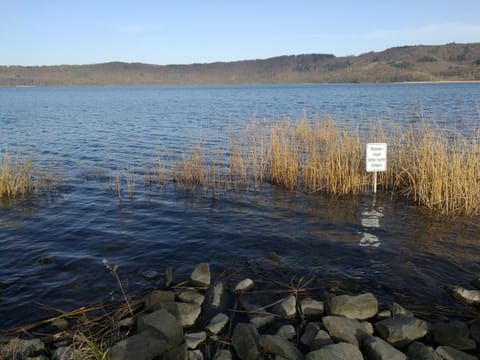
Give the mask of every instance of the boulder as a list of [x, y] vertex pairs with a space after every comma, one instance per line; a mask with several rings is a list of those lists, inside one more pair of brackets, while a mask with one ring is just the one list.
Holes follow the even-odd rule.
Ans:
[[305, 360], [342, 360], [346, 359], [351, 360], [364, 360], [363, 356], [358, 347], [349, 343], [340, 342], [340, 343], [328, 345], [318, 350], [312, 351], [306, 355]]
[[223, 281], [219, 281], [214, 285], [210, 295], [210, 304], [213, 308], [217, 309], [222, 305], [223, 299], [225, 295], [225, 286]]
[[473, 320], [470, 325], [470, 336], [476, 341], [480, 343], [480, 318], [477, 318]]
[[460, 301], [471, 305], [474, 304], [479, 304], [480, 302], [480, 290], [469, 290], [465, 288], [458, 286], [448, 286], [447, 289], [451, 295]]
[[384, 360], [407, 360], [407, 356], [405, 354], [398, 350], [387, 342], [380, 338], [372, 336], [363, 337], [362, 346], [367, 359]]
[[296, 309], [296, 297], [292, 294], [291, 294], [278, 303], [272, 308], [272, 312], [286, 319], [290, 319], [295, 317], [297, 312]]
[[145, 311], [150, 312], [155, 311], [164, 308], [171, 311], [174, 307], [173, 304], [175, 300], [175, 296], [172, 291], [168, 291], [154, 290], [146, 296], [144, 301], [145, 303]]
[[184, 338], [187, 349], [195, 349], [208, 338], [205, 331], [199, 331], [201, 332], [187, 333], [185, 334]]
[[409, 345], [407, 349], [406, 354], [409, 360], [442, 360], [442, 358], [437, 354], [433, 348], [426, 345], [420, 342], [414, 342]]
[[351, 319], [339, 316], [325, 316], [322, 320], [324, 326], [333, 340], [341, 342], [347, 342], [359, 347], [359, 341], [365, 334], [372, 335], [373, 333], [373, 329], [370, 323], [363, 322], [353, 319]]
[[469, 338], [469, 330], [466, 324], [460, 321], [451, 321], [447, 322], [443, 322], [435, 323], [432, 330], [434, 342], [439, 345], [446, 345], [461, 350], [472, 350], [476, 348], [476, 344], [475, 341]]
[[218, 349], [215, 353], [213, 360], [232, 360], [232, 355], [230, 351], [225, 349]]
[[202, 288], [209, 287], [211, 282], [211, 277], [209, 265], [208, 263], [201, 263], [196, 266], [190, 277], [190, 282], [194, 287], [198, 287]]
[[176, 308], [175, 315], [179, 320], [183, 327], [189, 327], [194, 325], [199, 316], [201, 312], [201, 308], [199, 305], [195, 304], [179, 302], [175, 302]]
[[428, 331], [428, 323], [420, 319], [403, 315], [397, 315], [393, 317], [376, 323], [375, 328], [381, 338], [387, 341], [395, 347], [400, 348], [406, 346], [412, 342], [425, 336]]
[[275, 316], [265, 310], [263, 306], [259, 304], [252, 303], [248, 297], [244, 296], [239, 296], [238, 300], [242, 308], [247, 311], [251, 322], [256, 328], [260, 328], [268, 326], [275, 322]]
[[292, 340], [295, 338], [296, 334], [296, 330], [294, 326], [290, 324], [288, 324], [280, 327], [276, 333], [278, 336], [282, 337], [287, 340]]
[[204, 359], [203, 354], [200, 350], [196, 349], [198, 350], [188, 351], [187, 357], [188, 355], [188, 360], [202, 360]]
[[261, 346], [266, 353], [272, 354], [280, 356], [285, 359], [292, 360], [303, 360], [303, 354], [291, 343], [287, 340], [279, 336], [273, 335], [262, 335], [260, 338], [260, 342]]
[[205, 296], [199, 293], [198, 291], [194, 290], [185, 290], [181, 292], [177, 295], [177, 299], [182, 302], [195, 304], [200, 305], [204, 302]]
[[107, 358], [111, 360], [150, 360], [161, 355], [173, 347], [172, 345], [163, 337], [153, 330], [149, 329], [127, 338], [117, 343], [107, 351]]
[[300, 308], [301, 314], [305, 320], [309, 321], [320, 320], [324, 312], [324, 303], [321, 301], [315, 300], [311, 298], [306, 298], [301, 300], [300, 304]]
[[209, 332], [213, 334], [219, 334], [225, 327], [229, 320], [229, 318], [226, 314], [222, 313], [218, 313], [220, 314], [215, 315], [209, 322], [205, 329]]
[[376, 322], [387, 319], [392, 317], [392, 313], [391, 310], [385, 309], [387, 310], [382, 310], [378, 312], [375, 318]]
[[188, 354], [187, 347], [185, 343], [181, 344], [168, 350], [162, 354], [161, 359], [162, 360], [187, 360], [188, 358]]
[[300, 342], [309, 347], [310, 347], [312, 342], [316, 336], [319, 331], [323, 328], [321, 323], [315, 322], [311, 322], [306, 325], [303, 335], [300, 339]]
[[245, 279], [237, 283], [233, 290], [234, 293], [244, 293], [250, 291], [255, 285], [254, 281], [248, 278]]
[[319, 330], [311, 342], [310, 347], [311, 351], [317, 350], [331, 344], [333, 344], [333, 341], [329, 335], [325, 330]]
[[326, 303], [327, 312], [331, 315], [338, 315], [347, 317], [352, 319], [363, 320], [370, 318], [376, 315], [378, 311], [378, 302], [375, 296], [370, 293], [363, 294], [354, 296], [346, 295], [335, 296], [328, 299]]
[[390, 307], [390, 310], [392, 314], [392, 316], [399, 315], [403, 315], [409, 317], [414, 317], [414, 314], [410, 311], [406, 309], [397, 303], [394, 302]]
[[151, 330], [155, 331], [159, 333], [164, 337], [166, 342], [172, 347], [180, 344], [183, 340], [183, 330], [182, 325], [179, 320], [165, 309], [161, 309], [149, 314], [142, 316], [137, 319], [137, 329], [141, 332], [145, 330]]
[[456, 349], [448, 346], [440, 346], [436, 348], [436, 352], [440, 357], [443, 360], [477, 360], [479, 359], [475, 356], [471, 355]]
[[260, 336], [256, 328], [251, 324], [244, 323], [240, 323], [235, 326], [231, 340], [234, 349], [238, 357], [242, 360], [257, 360], [260, 356], [261, 352], [260, 341]]

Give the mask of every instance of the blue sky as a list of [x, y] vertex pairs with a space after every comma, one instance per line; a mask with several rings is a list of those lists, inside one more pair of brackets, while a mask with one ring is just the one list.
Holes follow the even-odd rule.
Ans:
[[425, 0], [379, 1], [368, 0], [336, 1], [287, 1], [277, 0], [253, 1], [187, 0], [153, 1], [134, 0], [3, 0], [0, 5], [2, 16], [0, 24], [0, 65], [30, 65], [85, 64], [113, 61], [140, 62], [156, 64], [182, 64], [264, 58], [288, 54], [317, 53], [329, 53], [339, 56], [382, 50], [394, 46], [422, 44], [442, 44], [450, 42], [480, 42], [480, 0]]

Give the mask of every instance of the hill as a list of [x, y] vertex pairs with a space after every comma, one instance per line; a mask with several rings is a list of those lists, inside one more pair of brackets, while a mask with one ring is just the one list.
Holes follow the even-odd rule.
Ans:
[[267, 59], [183, 65], [154, 65], [139, 63], [128, 63], [116, 62], [88, 65], [31, 66], [0, 66], [0, 86], [41, 85], [53, 86], [62, 85], [150, 85], [173, 84], [204, 84], [291, 83], [333, 83], [431, 81], [463, 81], [480, 80], [480, 43], [459, 44], [451, 43], [446, 45], [434, 46], [423, 45], [396, 47], [379, 52], [371, 52], [355, 56], [337, 57], [330, 54], [310, 54], [281, 56]]

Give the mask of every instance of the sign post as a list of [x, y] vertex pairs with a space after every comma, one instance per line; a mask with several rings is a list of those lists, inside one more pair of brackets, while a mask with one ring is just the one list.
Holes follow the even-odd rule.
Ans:
[[374, 183], [373, 192], [376, 193], [377, 183], [377, 172], [382, 171], [386, 171], [387, 159], [387, 143], [368, 143], [366, 150], [366, 172], [373, 172]]

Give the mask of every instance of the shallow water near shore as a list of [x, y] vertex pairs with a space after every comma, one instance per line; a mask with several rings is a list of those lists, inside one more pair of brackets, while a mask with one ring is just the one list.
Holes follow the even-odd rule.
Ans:
[[421, 119], [464, 132], [478, 128], [480, 84], [394, 84], [390, 85], [315, 85], [281, 86], [60, 88], [0, 88], [0, 148], [17, 149], [34, 156], [39, 163], [53, 161], [65, 168], [67, 185], [56, 197], [36, 196], [0, 206], [0, 328], [4, 329], [42, 318], [52, 313], [45, 307], [69, 310], [118, 296], [115, 281], [101, 263], [103, 259], [120, 266], [118, 272], [131, 295], [155, 287], [167, 265], [180, 274], [188, 274], [198, 262], [209, 262], [213, 271], [242, 270], [247, 259], [269, 266], [273, 264], [284, 274], [315, 275], [319, 287], [335, 291], [371, 291], [385, 301], [396, 301], [405, 305], [448, 306], [461, 312], [463, 308], [445, 290], [446, 284], [466, 284], [480, 273], [479, 218], [439, 216], [413, 206], [389, 193], [366, 194], [339, 199], [320, 194], [293, 193], [266, 183], [260, 192], [250, 189], [228, 192], [215, 197], [201, 192], [191, 194], [175, 190], [173, 185], [145, 187], [138, 176], [134, 196], [119, 200], [108, 179], [119, 169], [133, 168], [139, 175], [144, 162], [152, 159], [159, 150], [168, 149], [174, 153], [201, 138], [203, 142], [219, 146], [233, 133], [247, 125], [253, 117], [265, 123], [285, 116], [295, 118], [304, 114], [330, 114], [333, 118], [367, 128], [369, 123], [378, 119], [406, 124]]

